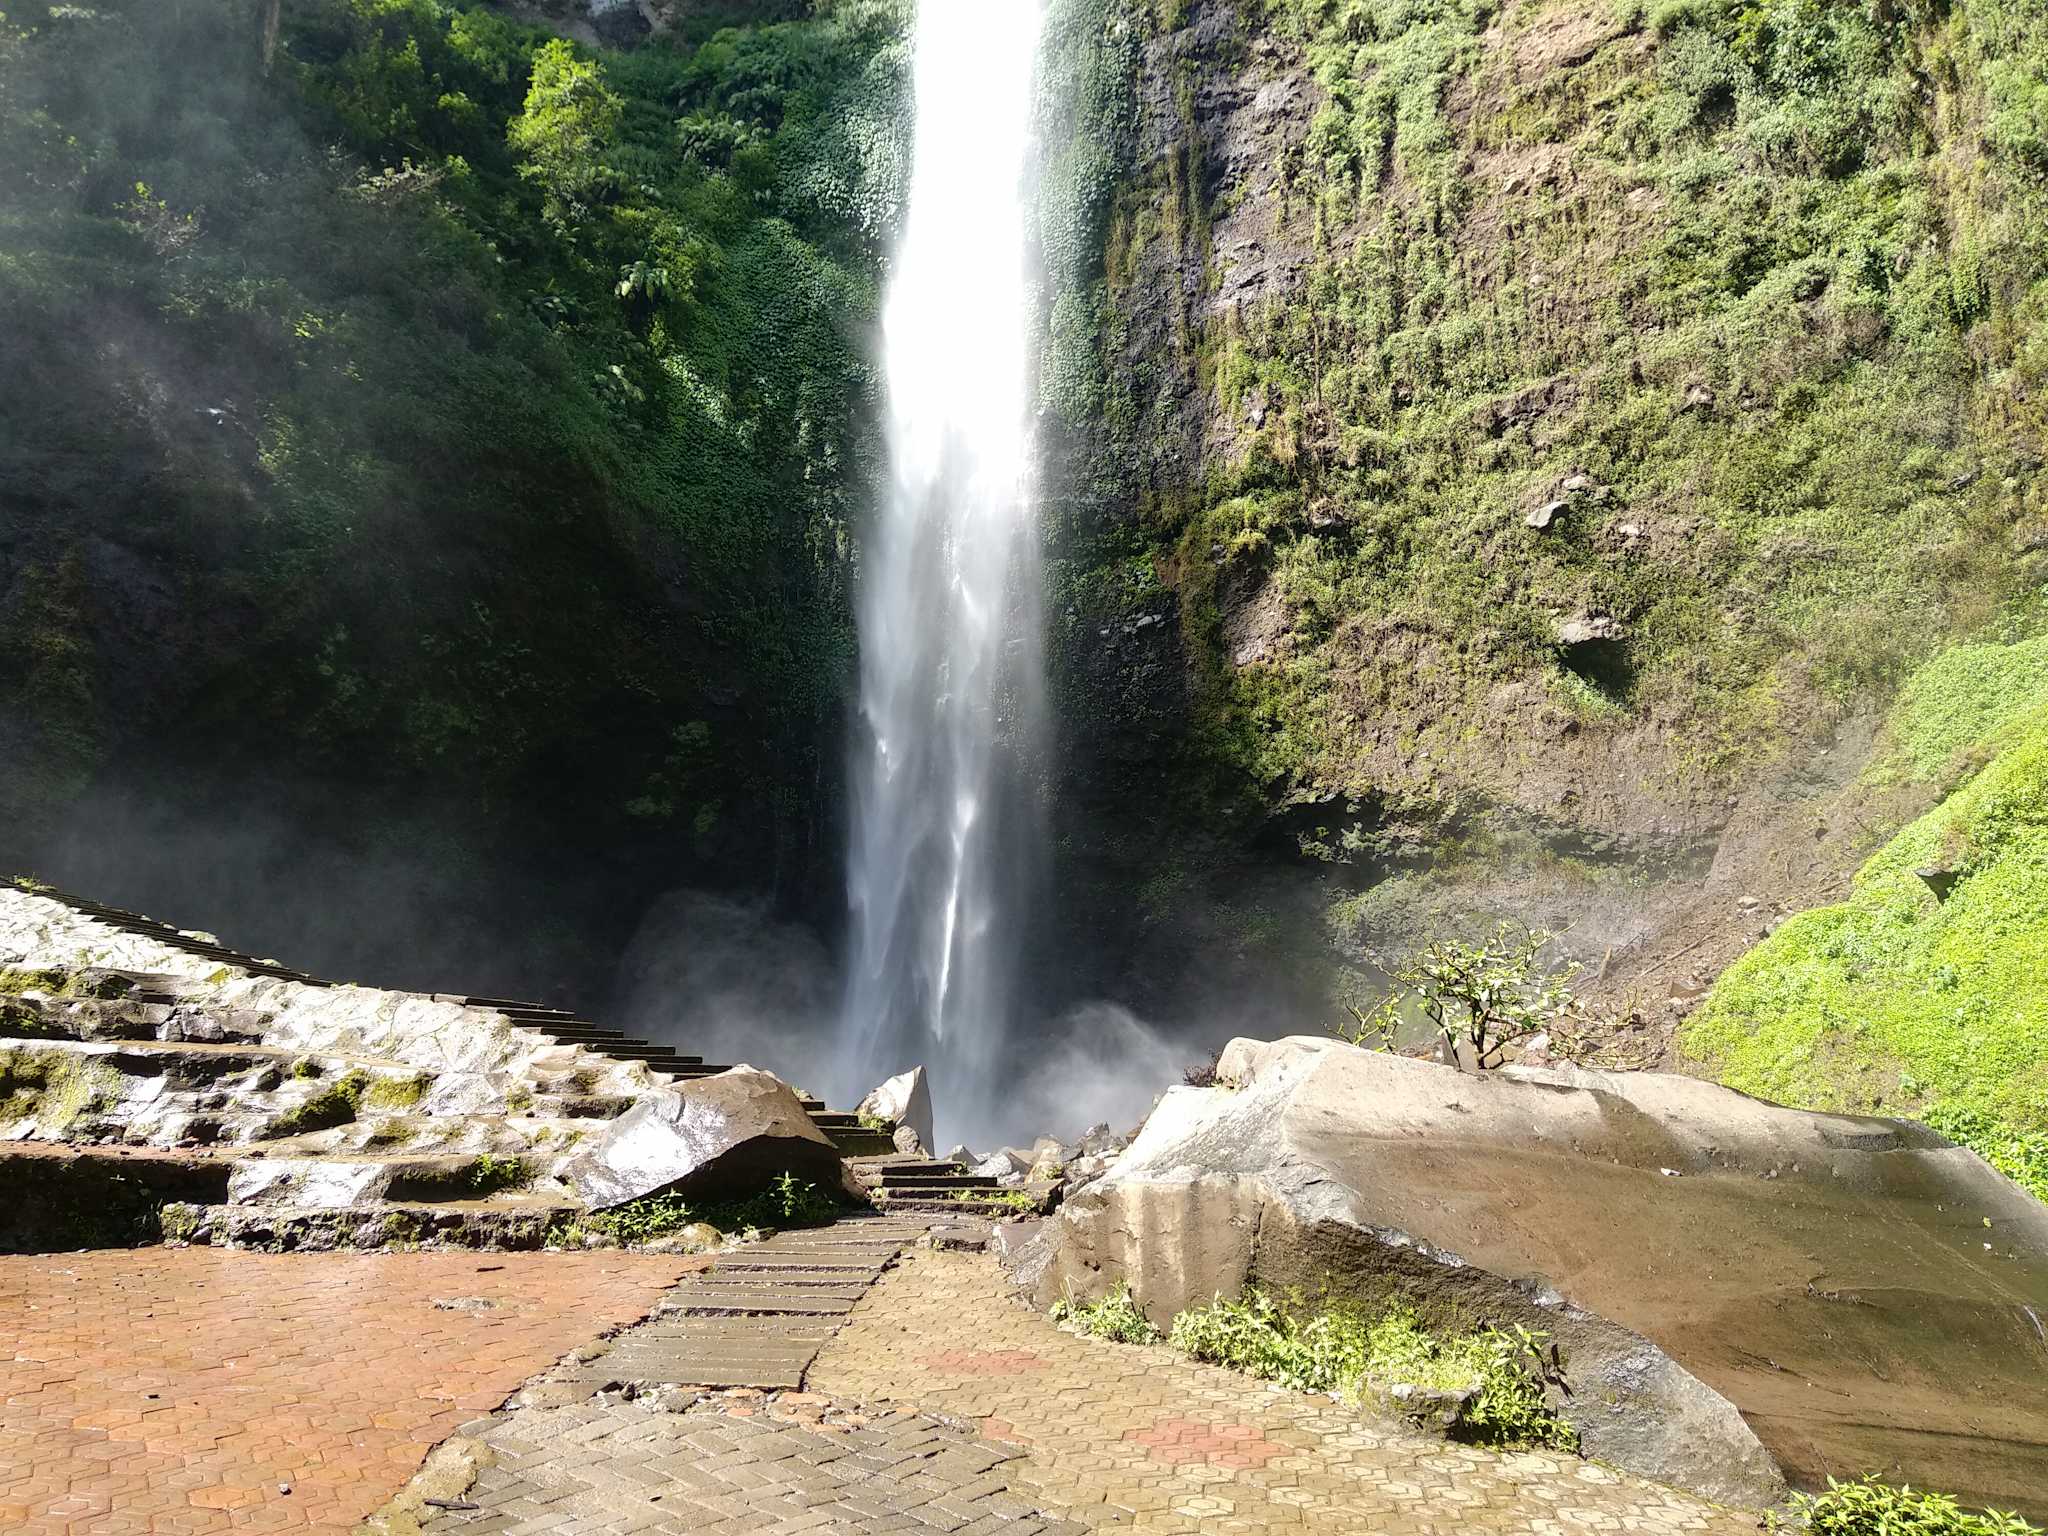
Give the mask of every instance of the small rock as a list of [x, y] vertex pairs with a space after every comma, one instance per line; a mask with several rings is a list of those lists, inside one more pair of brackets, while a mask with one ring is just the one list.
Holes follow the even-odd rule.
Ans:
[[956, 1146], [948, 1152], [946, 1160], [971, 1168], [982, 1160], [979, 1154], [963, 1144]]
[[484, 1297], [469, 1296], [436, 1298], [432, 1302], [435, 1309], [471, 1313], [476, 1313], [495, 1309], [497, 1304], [494, 1300]]
[[1560, 490], [1568, 494], [1584, 494], [1591, 490], [1593, 483], [1585, 473], [1574, 473], [1561, 482]]
[[709, 1223], [698, 1222], [688, 1224], [674, 1233], [639, 1245], [642, 1252], [692, 1255], [720, 1251], [725, 1245], [725, 1234]]
[[1548, 529], [1556, 519], [1568, 509], [1568, 503], [1561, 499], [1551, 501], [1531, 511], [1525, 516], [1524, 521], [1527, 526], [1539, 531]]
[[1558, 624], [1556, 632], [1559, 643], [1568, 647], [1598, 641], [1621, 639], [1625, 633], [1624, 627], [1608, 615], [1582, 614]]
[[1445, 1433], [1462, 1423], [1478, 1395], [1478, 1387], [1461, 1390], [1432, 1389], [1409, 1383], [1398, 1383], [1387, 1394], [1401, 1415], [1416, 1423]]
[[910, 1125], [898, 1125], [893, 1133], [892, 1142], [898, 1152], [908, 1154], [920, 1154], [924, 1152], [924, 1147], [916, 1128]]

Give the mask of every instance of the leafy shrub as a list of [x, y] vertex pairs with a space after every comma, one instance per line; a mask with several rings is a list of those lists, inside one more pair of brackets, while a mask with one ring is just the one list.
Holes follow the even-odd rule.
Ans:
[[1853, 1483], [1841, 1483], [1830, 1477], [1826, 1491], [1818, 1495], [1793, 1494], [1791, 1501], [1794, 1516], [1812, 1536], [2041, 1536], [2040, 1530], [2014, 1514], [1988, 1510], [1978, 1513], [1965, 1512], [1949, 1495], [1882, 1483], [1873, 1475]]
[[1328, 1392], [1353, 1400], [1403, 1384], [1439, 1391], [1476, 1392], [1458, 1433], [1486, 1444], [1577, 1448], [1577, 1431], [1549, 1406], [1545, 1384], [1558, 1379], [1556, 1357], [1542, 1354], [1545, 1337], [1527, 1330], [1490, 1328], [1444, 1337], [1427, 1331], [1412, 1311], [1394, 1306], [1373, 1318], [1354, 1310], [1327, 1310], [1302, 1318], [1255, 1288], [1237, 1300], [1218, 1298], [1208, 1306], [1184, 1311], [1174, 1321], [1169, 1343], [1196, 1359], [1224, 1365], [1301, 1390]]
[[1071, 1323], [1085, 1333], [1116, 1342], [1137, 1344], [1157, 1342], [1160, 1335], [1136, 1304], [1127, 1281], [1120, 1280], [1107, 1295], [1093, 1302], [1076, 1304], [1069, 1295], [1053, 1305], [1050, 1313], [1055, 1321]]
[[1401, 988], [1369, 1012], [1352, 1006], [1353, 1026], [1338, 1033], [1351, 1043], [1386, 1048], [1394, 1037], [1404, 1007], [1412, 999], [1449, 1047], [1483, 1068], [1497, 1049], [1536, 1034], [1568, 1011], [1574, 999], [1569, 986], [1576, 970], [1551, 971], [1541, 963], [1541, 953], [1552, 935], [1503, 922], [1492, 937], [1475, 943], [1453, 938], [1432, 939], [1391, 973]]

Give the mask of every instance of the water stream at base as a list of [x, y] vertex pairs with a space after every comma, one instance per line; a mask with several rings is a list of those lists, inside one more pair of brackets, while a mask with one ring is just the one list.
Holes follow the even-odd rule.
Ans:
[[1040, 12], [1033, 0], [923, 0], [914, 37], [916, 123], [908, 216], [883, 315], [891, 474], [887, 498], [864, 546], [860, 603], [862, 736], [854, 757], [855, 816], [848, 868], [852, 930], [838, 1082], [850, 1094], [917, 1063], [930, 1067], [936, 1099], [949, 1122], [986, 1105], [1011, 1009], [1021, 904], [1037, 846], [1026, 769], [1040, 728], [1039, 572], [1031, 478], [1025, 188]]

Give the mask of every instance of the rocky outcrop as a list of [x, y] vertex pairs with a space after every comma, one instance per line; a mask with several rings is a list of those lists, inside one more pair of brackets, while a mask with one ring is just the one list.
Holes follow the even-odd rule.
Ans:
[[[54, 1191], [0, 1225], [0, 1248], [171, 1239], [279, 1249], [434, 1244], [535, 1247], [592, 1207], [671, 1187], [699, 1196], [745, 1196], [785, 1171], [834, 1189], [846, 1188], [837, 1142], [862, 1136], [852, 1115], [836, 1116], [762, 1072], [716, 1067], [538, 1005], [336, 986], [143, 917], [37, 890], [0, 885], [0, 1181]], [[668, 1109], [674, 1118], [659, 1135], [642, 1131]]]
[[837, 1150], [813, 1122], [795, 1093], [772, 1074], [740, 1065], [726, 1072], [645, 1097], [560, 1168], [560, 1177], [587, 1205], [602, 1209], [655, 1193], [728, 1194], [753, 1189], [784, 1173], [840, 1189], [844, 1171]]
[[1969, 1501], [2039, 1509], [2048, 1480], [2048, 1212], [1964, 1150], [1911, 1123], [1790, 1111], [1687, 1077], [1518, 1068], [1477, 1075], [1316, 1039], [1232, 1042], [1219, 1062], [1217, 1088], [1174, 1088], [1107, 1175], [1071, 1197], [1034, 1260], [1037, 1300], [1098, 1292], [1123, 1277], [1153, 1320], [1248, 1286], [1377, 1300], [1400, 1295], [1437, 1318], [1510, 1322], [1547, 1331], [1562, 1347], [1573, 1395], [1567, 1410], [1592, 1455], [1717, 1498], [1754, 1505], [1777, 1498], [1781, 1472], [1799, 1486], [1870, 1471], [1954, 1489]]

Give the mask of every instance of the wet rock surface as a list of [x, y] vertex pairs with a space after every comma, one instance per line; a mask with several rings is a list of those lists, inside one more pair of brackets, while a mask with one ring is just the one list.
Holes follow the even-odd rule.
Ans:
[[1046, 1305], [1067, 1287], [1093, 1295], [1125, 1275], [1153, 1321], [1247, 1285], [1376, 1299], [1405, 1294], [1427, 1313], [1489, 1318], [1548, 1331], [1562, 1346], [1575, 1396], [1569, 1412], [1592, 1455], [1715, 1497], [1758, 1506], [1775, 1500], [1780, 1469], [1798, 1486], [1881, 1469], [1894, 1478], [1952, 1488], [1965, 1500], [2040, 1513], [2048, 1485], [2048, 1347], [2036, 1321], [2048, 1296], [2048, 1212], [1965, 1152], [1913, 1123], [1788, 1111], [1687, 1077], [1520, 1068], [1476, 1075], [1314, 1039], [1231, 1043], [1214, 1089], [1173, 1089], [1113, 1170], [1069, 1198], [1043, 1247], [1019, 1246], [1036, 1300]]

